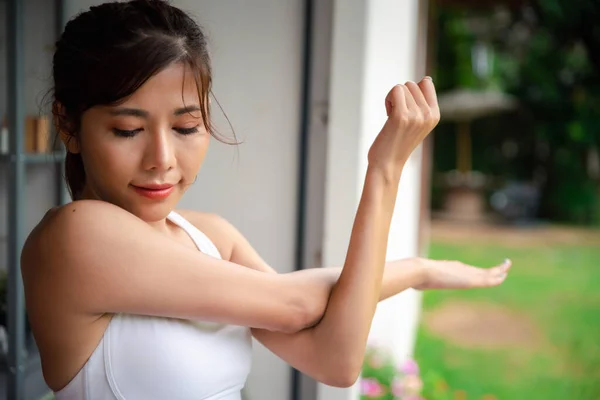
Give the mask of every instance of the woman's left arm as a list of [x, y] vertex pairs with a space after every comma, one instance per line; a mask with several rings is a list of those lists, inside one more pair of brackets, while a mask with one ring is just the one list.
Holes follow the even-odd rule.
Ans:
[[[503, 282], [510, 265], [508, 261], [496, 267], [487, 269], [478, 268], [453, 261], [437, 261], [420, 258], [409, 258], [386, 263], [382, 281], [380, 301], [400, 293], [409, 288], [424, 289], [460, 289], [496, 286]], [[275, 332], [262, 329], [252, 329], [253, 336], [272, 352], [295, 368], [323, 383], [332, 384], [327, 374], [331, 372], [324, 368], [321, 359], [329, 356], [322, 353], [323, 347], [314, 342], [319, 337], [310, 333], [310, 328], [294, 333]], [[220, 238], [222, 243], [228, 243], [224, 256], [232, 262], [266, 273], [277, 273], [260, 256], [240, 233], [224, 219], [214, 216], [210, 225], [220, 227], [213, 233]], [[341, 272], [341, 268], [328, 267], [326, 268], [313, 268], [292, 272], [299, 279], [306, 279], [314, 283], [312, 291], [306, 293], [307, 308], [313, 316], [312, 320], [317, 323], [322, 316], [327, 305], [329, 295]]]
[[[253, 336], [273, 353], [298, 370], [320, 382], [333, 386], [340, 386], [332, 375], [336, 371], [331, 371], [323, 360], [333, 356], [339, 357], [339, 350], [318, 344], [319, 336], [311, 334], [311, 328], [294, 333], [282, 333], [261, 329], [252, 329]], [[412, 287], [420, 285], [423, 281], [422, 268], [417, 258], [386, 262], [382, 281], [379, 302]], [[330, 292], [341, 273], [341, 268], [335, 267], [305, 269], [294, 273], [314, 281], [314, 292], [306, 293], [306, 298], [314, 302], [310, 307], [320, 313], [314, 320], [318, 323], [325, 310], [327, 304], [328, 296], [323, 296], [325, 287]], [[251, 266], [267, 273], [277, 273], [266, 264], [257, 262]], [[243, 257], [239, 251], [235, 259], [239, 261]]]

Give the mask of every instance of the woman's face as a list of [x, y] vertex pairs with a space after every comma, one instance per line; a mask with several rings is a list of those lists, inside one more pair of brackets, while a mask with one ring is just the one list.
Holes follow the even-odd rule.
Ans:
[[174, 64], [151, 78], [125, 101], [117, 106], [99, 106], [89, 109], [82, 116], [79, 146], [73, 150], [81, 153], [86, 173], [86, 181], [83, 197], [87, 199], [97, 199], [107, 201], [123, 208], [148, 222], [158, 221], [166, 217], [175, 207], [189, 185], [193, 183], [203, 161], [209, 142], [210, 135], [203, 124], [197, 87], [189, 68], [182, 64]]

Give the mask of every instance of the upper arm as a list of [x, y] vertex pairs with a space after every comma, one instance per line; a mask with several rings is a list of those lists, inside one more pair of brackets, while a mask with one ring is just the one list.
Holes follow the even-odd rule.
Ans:
[[[283, 333], [262, 329], [252, 329], [253, 336], [268, 349], [287, 363], [318, 380], [333, 386], [349, 386], [348, 380], [344, 375], [345, 371], [332, 371], [325, 368], [322, 358], [327, 356], [318, 351], [313, 333], [310, 329], [305, 329], [298, 332]], [[242, 234], [226, 220], [216, 215], [202, 215], [190, 213], [188, 217], [216, 243], [223, 255], [233, 262], [264, 273], [276, 274], [276, 271], [265, 262]], [[339, 272], [334, 269], [322, 268], [316, 268], [282, 275], [292, 275], [296, 281], [306, 281], [306, 289], [303, 293], [306, 309], [311, 318], [313, 324], [321, 318], [325, 309], [331, 288], [337, 279]]]
[[281, 275], [260, 273], [231, 262], [214, 258], [170, 240], [130, 213], [107, 203], [92, 201], [79, 201], [63, 207], [42, 231], [27, 240], [22, 255], [22, 271], [30, 303], [43, 302], [59, 297], [75, 311], [94, 314], [111, 313], [124, 313], [205, 320], [273, 330], [295, 331], [304, 324], [300, 292], [294, 282]]
[[241, 265], [261, 272], [276, 273], [278, 272], [266, 263], [245, 237], [230, 223], [225, 219], [215, 214], [202, 214], [190, 212], [186, 217], [211, 238], [216, 244], [224, 258], [236, 264]]

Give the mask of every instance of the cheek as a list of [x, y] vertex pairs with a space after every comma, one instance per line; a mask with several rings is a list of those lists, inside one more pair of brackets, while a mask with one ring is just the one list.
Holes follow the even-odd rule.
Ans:
[[85, 143], [82, 149], [82, 155], [86, 165], [86, 169], [90, 169], [90, 174], [95, 176], [101, 180], [106, 178], [112, 181], [119, 180], [119, 177], [129, 174], [135, 165], [136, 152], [132, 149], [128, 148], [127, 143], [119, 143], [104, 140], [106, 141], [92, 141]]
[[210, 140], [210, 135], [204, 135], [202, 136], [183, 144], [180, 154], [179, 160], [180, 166], [186, 171], [183, 173], [192, 173], [195, 175], [198, 171], [205, 157]]

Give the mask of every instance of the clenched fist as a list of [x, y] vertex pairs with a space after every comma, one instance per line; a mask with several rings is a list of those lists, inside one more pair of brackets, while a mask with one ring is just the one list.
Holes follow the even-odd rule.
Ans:
[[431, 78], [426, 77], [418, 83], [408, 82], [403, 85], [397, 85], [393, 87], [386, 97], [385, 104], [388, 119], [369, 150], [368, 159], [370, 165], [398, 177], [404, 165], [413, 151], [433, 129], [439, 121], [440, 115], [435, 88]]

